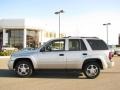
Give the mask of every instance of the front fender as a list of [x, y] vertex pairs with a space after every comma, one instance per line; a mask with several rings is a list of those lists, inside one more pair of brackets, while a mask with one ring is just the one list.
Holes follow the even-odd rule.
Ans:
[[33, 56], [19, 56], [21, 57], [17, 57], [14, 62], [14, 65], [16, 61], [19, 60], [23, 60], [28, 59], [32, 62], [33, 66], [34, 69], [38, 69], [38, 64], [36, 60]]

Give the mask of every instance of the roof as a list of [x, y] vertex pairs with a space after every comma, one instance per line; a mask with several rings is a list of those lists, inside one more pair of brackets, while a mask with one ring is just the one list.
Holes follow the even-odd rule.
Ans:
[[63, 37], [63, 38], [76, 39], [81, 38], [94, 39], [100, 39], [97, 37], [82, 37], [76, 36], [78, 37], [67, 36], [69, 37]]

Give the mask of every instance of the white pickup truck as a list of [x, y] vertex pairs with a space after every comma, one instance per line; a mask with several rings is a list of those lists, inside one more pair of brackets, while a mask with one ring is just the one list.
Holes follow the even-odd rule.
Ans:
[[112, 55], [110, 51], [109, 52], [108, 47], [104, 42], [104, 41], [98, 38], [94, 37], [63, 37], [65, 38], [57, 39], [53, 39], [49, 41], [42, 46], [36, 50], [34, 50], [27, 52], [17, 52], [11, 55], [11, 57], [8, 63], [8, 66], [10, 70], [14, 70], [17, 74], [18, 75], [22, 77], [26, 77], [31, 76], [34, 70], [43, 69], [41, 70], [45, 69], [52, 70], [50, 69], [61, 70], [72, 70], [79, 71], [83, 72], [86, 77], [91, 79], [95, 78], [100, 74], [100, 70], [103, 70], [111, 67], [114, 66], [114, 62], [111, 61]]

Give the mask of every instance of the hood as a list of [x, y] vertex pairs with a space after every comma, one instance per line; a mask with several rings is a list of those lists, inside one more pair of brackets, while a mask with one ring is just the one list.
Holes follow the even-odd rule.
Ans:
[[21, 50], [16, 52], [11, 55], [13, 56], [28, 56], [38, 52], [40, 49], [35, 49], [37, 50]]

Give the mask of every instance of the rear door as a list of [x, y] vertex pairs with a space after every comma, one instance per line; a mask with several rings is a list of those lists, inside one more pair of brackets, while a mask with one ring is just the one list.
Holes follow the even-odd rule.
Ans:
[[70, 69], [80, 69], [81, 67], [81, 65], [83, 61], [82, 61], [85, 56], [86, 58], [87, 54], [87, 49], [83, 41], [84, 40], [78, 39], [69, 39], [68, 42], [68, 51], [66, 52], [67, 60], [67, 68]]

